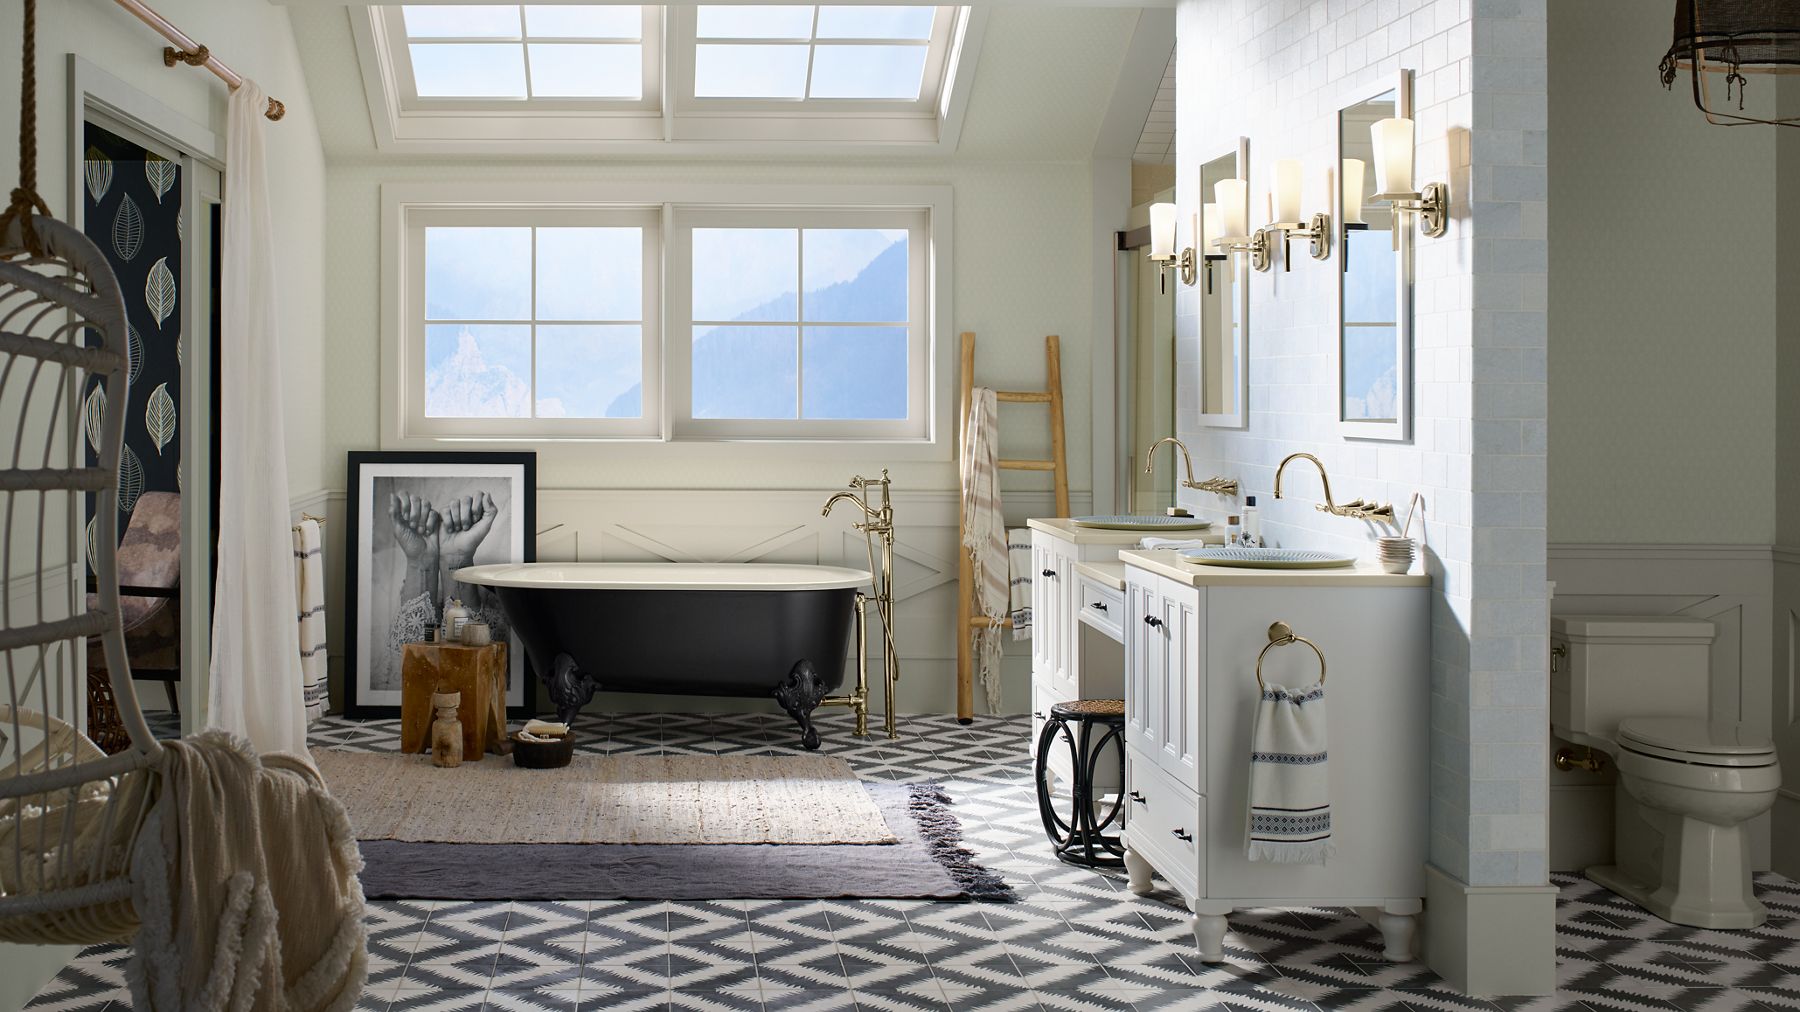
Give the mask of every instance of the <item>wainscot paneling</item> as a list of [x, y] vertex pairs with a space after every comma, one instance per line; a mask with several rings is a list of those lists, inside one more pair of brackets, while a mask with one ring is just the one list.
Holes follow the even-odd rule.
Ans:
[[[1779, 651], [1782, 669], [1792, 669], [1789, 629], [1798, 599], [1791, 586], [1779, 611], [1775, 559], [1783, 553], [1766, 545], [1550, 545], [1547, 572], [1556, 586], [1552, 614], [1679, 615], [1708, 620], [1717, 626], [1711, 653], [1711, 717], [1742, 722], [1783, 744], [1784, 765], [1800, 770], [1800, 753], [1795, 752], [1791, 678], [1775, 679]], [[1571, 870], [1611, 860], [1611, 769], [1599, 775], [1551, 771], [1550, 799], [1550, 865], [1553, 870]], [[1763, 817], [1752, 829], [1753, 860], [1758, 871], [1771, 868], [1771, 818]], [[1552, 736], [1551, 751], [1567, 744]], [[1796, 838], [1784, 833], [1790, 850]]]
[[[792, 491], [539, 489], [537, 557], [544, 561], [789, 562], [870, 568], [864, 538], [853, 527], [859, 512], [842, 506], [827, 518], [819, 509], [838, 488]], [[905, 490], [894, 493], [896, 630], [902, 672], [896, 695], [896, 708], [902, 713], [947, 713], [955, 710], [955, 639], [958, 492]], [[328, 515], [326, 542], [333, 698], [341, 700], [343, 536], [349, 522], [342, 489], [295, 498], [295, 517], [304, 499], [307, 512]], [[601, 694], [593, 708], [605, 710], [679, 709], [708, 711], [774, 708], [764, 701]], [[1003, 671], [1003, 710], [1022, 713], [1029, 708], [1029, 648], [1009, 644]], [[1055, 515], [1050, 492], [1012, 490], [1004, 495], [1010, 524], [1022, 524], [1026, 517]], [[1073, 491], [1070, 504], [1077, 514], [1090, 510], [1090, 492]], [[871, 670], [879, 672], [879, 641], [871, 636]], [[881, 706], [879, 685], [873, 685], [876, 710]]]

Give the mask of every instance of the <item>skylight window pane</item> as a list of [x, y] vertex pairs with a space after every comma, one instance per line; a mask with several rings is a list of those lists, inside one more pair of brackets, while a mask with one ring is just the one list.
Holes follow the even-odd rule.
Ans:
[[714, 5], [699, 7], [697, 13], [697, 35], [703, 38], [747, 39], [811, 39], [814, 9], [812, 5]]
[[728, 45], [704, 44], [696, 46], [695, 95], [700, 98], [781, 98], [798, 99], [805, 98], [808, 48], [800, 45]]
[[909, 270], [908, 235], [906, 230], [862, 229], [805, 229], [804, 234], [804, 285], [803, 314], [806, 321], [834, 323], [903, 323], [908, 321]]
[[582, 320], [635, 321], [643, 319], [643, 230], [635, 227], [546, 227], [537, 229], [537, 318], [541, 320]]
[[430, 418], [531, 417], [531, 328], [525, 325], [488, 325], [444, 324], [426, 326], [424, 414]]
[[527, 97], [522, 46], [515, 44], [415, 44], [409, 46], [417, 92], [420, 97], [521, 98]]
[[932, 6], [845, 6], [824, 5], [819, 8], [817, 38], [833, 38], [929, 40], [936, 9]]
[[536, 362], [537, 368], [536, 406], [538, 417], [601, 418], [642, 418], [642, 331], [638, 325], [585, 326], [541, 326], [537, 328]]
[[531, 319], [531, 278], [532, 260], [531, 229], [522, 227], [429, 227], [425, 229], [425, 313], [427, 320], [522, 321]]
[[642, 97], [642, 52], [639, 44], [551, 43], [530, 43], [529, 48], [531, 72], [531, 89], [533, 97], [575, 97], [637, 100]]
[[917, 100], [920, 93], [927, 47], [869, 45], [849, 46], [817, 45], [814, 51], [810, 98]]
[[513, 5], [404, 5], [402, 12], [407, 34], [410, 38], [482, 38], [517, 39], [520, 35], [519, 6]]
[[693, 233], [693, 320], [707, 322], [745, 321], [772, 322], [796, 321], [799, 270], [798, 229], [773, 228], [694, 228]]
[[527, 32], [534, 37], [598, 39], [640, 39], [642, 35], [642, 12], [640, 7], [591, 5], [581, 6], [555, 5], [528, 5], [524, 7]]

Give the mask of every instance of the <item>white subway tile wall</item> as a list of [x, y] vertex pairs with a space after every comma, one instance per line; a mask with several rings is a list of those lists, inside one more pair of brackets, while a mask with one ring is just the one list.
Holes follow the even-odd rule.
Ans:
[[[1297, 245], [1291, 273], [1281, 265], [1250, 278], [1249, 425], [1240, 431], [1200, 427], [1195, 288], [1177, 292], [1178, 428], [1206, 469], [1238, 478], [1263, 509], [1265, 533], [1281, 542], [1371, 554], [1375, 528], [1313, 511], [1319, 488], [1309, 471], [1290, 473], [1282, 502], [1271, 497], [1275, 466], [1288, 452], [1308, 450], [1327, 463], [1337, 497], [1394, 501], [1402, 516], [1415, 489], [1425, 495], [1422, 555], [1435, 579], [1432, 736], [1420, 753], [1432, 763], [1432, 862], [1472, 886], [1536, 885], [1546, 881], [1547, 623], [1545, 533], [1547, 187], [1544, 0], [1183, 0], [1178, 12], [1177, 197], [1183, 210], [1198, 206], [1198, 166], [1250, 137], [1251, 218], [1261, 221], [1268, 168], [1278, 158], [1302, 158], [1307, 170], [1306, 213], [1325, 209], [1325, 170], [1336, 162], [1336, 111], [1411, 70], [1417, 128], [1417, 180], [1449, 182], [1452, 206], [1449, 231], [1438, 239], [1418, 238], [1414, 267], [1413, 420], [1410, 442], [1349, 441], [1337, 434], [1334, 330], [1338, 262], [1313, 263]], [[1204, 493], [1185, 493], [1184, 505], [1215, 516], [1231, 505]]]

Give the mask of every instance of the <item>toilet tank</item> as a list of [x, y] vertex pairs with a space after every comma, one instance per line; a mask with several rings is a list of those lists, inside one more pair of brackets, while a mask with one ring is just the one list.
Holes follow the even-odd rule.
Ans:
[[1716, 631], [1711, 622], [1680, 616], [1552, 616], [1552, 662], [1550, 702], [1552, 729], [1561, 737], [1586, 744], [1615, 742], [1620, 721], [1630, 716], [1708, 717], [1710, 696], [1710, 647]]

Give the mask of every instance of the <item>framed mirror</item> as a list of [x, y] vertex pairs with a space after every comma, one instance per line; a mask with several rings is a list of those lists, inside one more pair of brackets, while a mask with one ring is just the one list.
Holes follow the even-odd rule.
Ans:
[[1377, 201], [1371, 126], [1382, 119], [1412, 116], [1408, 72], [1402, 71], [1398, 79], [1355, 96], [1341, 106], [1338, 118], [1338, 254], [1340, 270], [1337, 355], [1339, 432], [1348, 438], [1400, 441], [1410, 439], [1411, 341], [1410, 269], [1413, 244], [1409, 217], [1395, 214], [1386, 201]]
[[1210, 238], [1222, 234], [1220, 217], [1213, 198], [1215, 184], [1224, 179], [1248, 179], [1248, 138], [1239, 137], [1236, 148], [1201, 164], [1196, 229], [1201, 260], [1198, 282], [1199, 393], [1201, 424], [1213, 427], [1243, 428], [1247, 423], [1248, 371], [1247, 367], [1248, 275], [1251, 270], [1241, 255], [1224, 254], [1210, 248]]

